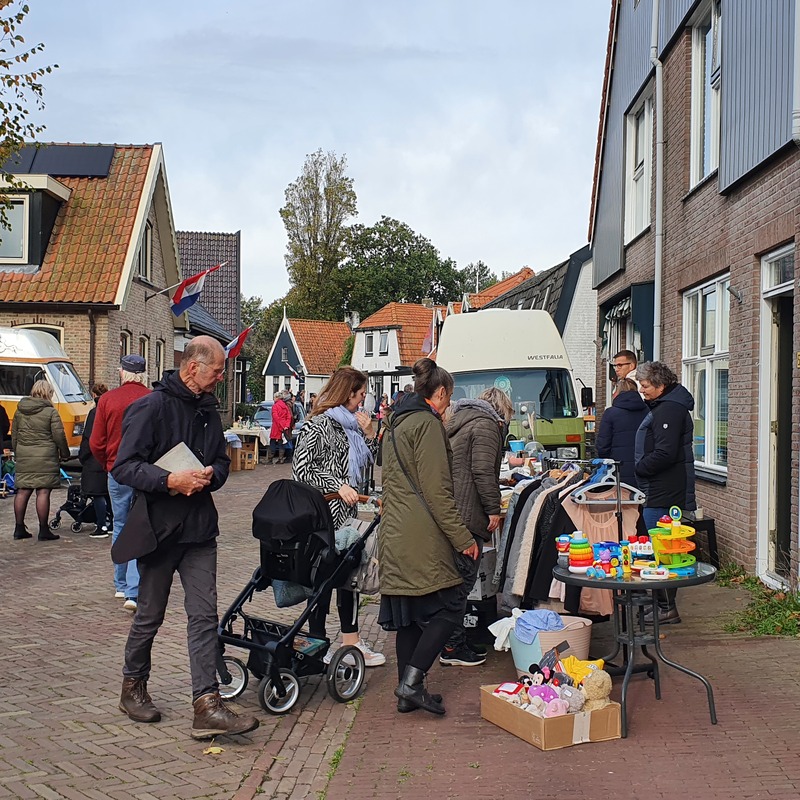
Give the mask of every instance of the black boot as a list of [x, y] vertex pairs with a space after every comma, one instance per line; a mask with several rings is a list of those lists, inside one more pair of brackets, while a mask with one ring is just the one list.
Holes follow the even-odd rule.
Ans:
[[426, 673], [413, 666], [407, 666], [402, 679], [394, 691], [395, 696], [402, 701], [408, 701], [411, 705], [442, 716], [446, 711], [440, 700], [438, 703], [428, 692], [425, 686]]
[[16, 540], [23, 539], [32, 538], [32, 534], [28, 533], [26, 526], [23, 524], [15, 524], [15, 526], [13, 538]]
[[39, 527], [38, 540], [43, 541], [48, 541], [57, 540], [61, 537], [50, 530], [49, 526], [45, 525], [40, 525]]
[[[397, 711], [400, 713], [407, 713], [415, 711], [420, 707], [411, 702], [410, 700], [404, 699], [398, 699], [397, 704]], [[431, 693], [430, 696], [434, 702], [441, 704], [443, 699], [441, 694]]]

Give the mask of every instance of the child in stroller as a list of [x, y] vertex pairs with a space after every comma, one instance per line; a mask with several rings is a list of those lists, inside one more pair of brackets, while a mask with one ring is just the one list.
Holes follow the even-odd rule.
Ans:
[[[312, 487], [289, 479], [272, 482], [253, 514], [253, 535], [260, 540], [260, 566], [220, 620], [219, 629], [220, 652], [218, 665], [221, 697], [228, 699], [236, 698], [246, 689], [250, 672], [260, 680], [257, 693], [260, 706], [272, 714], [287, 713], [299, 699], [301, 678], [325, 674], [329, 694], [338, 702], [348, 702], [356, 698], [363, 688], [365, 669], [364, 655], [355, 645], [338, 648], [327, 666], [324, 658], [330, 646], [330, 639], [313, 638], [303, 627], [319, 604], [325, 602], [332, 589], [344, 585], [360, 562], [365, 543], [377, 526], [381, 516], [376, 504], [375, 518], [364, 533], [342, 553], [336, 552], [332, 519], [328, 501], [340, 495], [324, 496]], [[255, 594], [271, 585], [279, 597], [295, 592], [296, 598], [280, 604], [289, 605], [307, 600], [307, 606], [291, 626], [251, 615], [243, 609]], [[226, 644], [249, 650], [247, 665], [237, 658], [224, 654]]]
[[[94, 524], [101, 529], [105, 527], [109, 531], [112, 523], [107, 519], [101, 521], [97, 520], [93, 499], [82, 494], [80, 485], [73, 485], [70, 476], [62, 469], [61, 471], [62, 485], [67, 484], [67, 499], [59, 508], [49, 523], [50, 528], [55, 530], [60, 527], [62, 514], [68, 514], [74, 521], [71, 526], [71, 530], [76, 533], [81, 531], [83, 524]], [[110, 512], [110, 504], [107, 511]]]

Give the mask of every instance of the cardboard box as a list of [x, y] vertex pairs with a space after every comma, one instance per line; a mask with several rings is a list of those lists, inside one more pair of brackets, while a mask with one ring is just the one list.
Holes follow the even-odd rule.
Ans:
[[478, 574], [475, 585], [468, 596], [468, 600], [482, 600], [487, 599], [496, 595], [496, 588], [492, 583], [492, 578], [494, 574], [496, 566], [496, 559], [497, 553], [496, 548], [487, 546], [483, 550]]
[[587, 742], [597, 742], [621, 738], [621, 712], [619, 703], [612, 702], [606, 707], [599, 710], [543, 719], [493, 694], [497, 685], [481, 686], [481, 716], [487, 720], [542, 750], [555, 750]]
[[487, 628], [498, 619], [496, 595], [484, 600], [467, 600], [463, 626], [468, 641], [481, 644], [494, 644], [495, 638]]

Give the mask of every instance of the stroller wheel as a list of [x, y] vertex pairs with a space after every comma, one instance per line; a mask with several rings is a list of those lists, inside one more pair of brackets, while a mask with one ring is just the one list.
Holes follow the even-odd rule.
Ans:
[[365, 677], [365, 662], [363, 654], [360, 649], [354, 646], [346, 646], [336, 650], [326, 671], [326, 681], [330, 695], [338, 702], [343, 703], [351, 701], [358, 697], [363, 688]]
[[81, 531], [82, 529], [82, 524], [79, 522], [73, 522], [71, 526], [71, 530], [76, 533]]
[[248, 685], [249, 675], [247, 668], [243, 662], [237, 658], [230, 656], [224, 656], [222, 660], [229, 674], [230, 679], [230, 683], [223, 683], [224, 677], [220, 675], [219, 695], [226, 700], [234, 699], [238, 697], [244, 692]]
[[49, 523], [49, 527], [52, 529], [56, 529], [60, 527], [61, 521], [59, 517], [54, 517]]
[[280, 674], [285, 692], [284, 697], [280, 697], [268, 674], [261, 681], [257, 690], [258, 700], [263, 709], [273, 714], [284, 714], [293, 708], [299, 698], [300, 686], [297, 678], [291, 670], [281, 669]]

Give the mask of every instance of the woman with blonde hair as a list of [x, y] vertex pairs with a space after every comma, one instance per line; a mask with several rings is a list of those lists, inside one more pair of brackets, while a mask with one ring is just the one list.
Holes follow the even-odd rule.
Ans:
[[48, 526], [51, 490], [60, 486], [60, 461], [71, 457], [63, 426], [58, 413], [52, 404], [53, 390], [47, 380], [38, 380], [33, 385], [30, 396], [20, 400], [12, 425], [12, 446], [15, 453], [16, 466], [15, 479], [17, 491], [14, 500], [15, 524], [14, 539], [32, 538], [25, 525], [25, 516], [32, 493], [36, 489], [36, 509], [39, 525], [38, 539], [43, 541], [60, 539]]
[[[355, 514], [360, 487], [363, 483], [368, 465], [374, 460], [378, 444], [375, 428], [369, 415], [359, 410], [366, 394], [367, 375], [349, 366], [338, 368], [316, 398], [309, 416], [298, 439], [292, 462], [294, 480], [309, 484], [325, 494], [338, 494], [341, 499], [330, 503], [335, 529], [342, 527], [347, 519]], [[341, 627], [343, 645], [357, 645], [364, 655], [366, 667], [378, 666], [385, 663], [385, 655], [375, 652], [358, 634], [358, 594], [345, 589], [337, 589], [337, 605]], [[315, 637], [326, 638], [325, 621], [328, 603], [322, 602], [309, 620], [309, 632]]]

